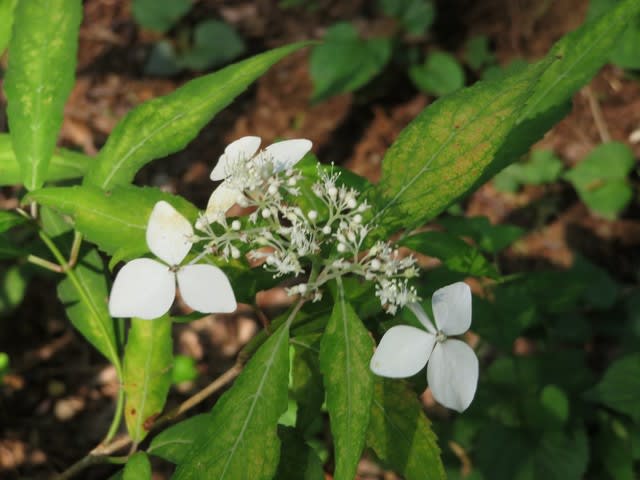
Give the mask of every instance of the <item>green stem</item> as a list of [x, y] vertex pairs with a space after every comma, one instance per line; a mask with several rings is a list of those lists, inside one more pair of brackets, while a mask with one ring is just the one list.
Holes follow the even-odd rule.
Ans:
[[83, 236], [81, 232], [75, 231], [74, 234], [74, 238], [70, 253], [69, 258], [68, 264], [69, 268], [73, 268], [76, 265], [79, 253], [82, 244]]
[[58, 273], [63, 273], [63, 269], [62, 266], [48, 260], [42, 258], [31, 254], [27, 256], [27, 262], [34, 264], [51, 271]]
[[124, 390], [121, 385], [119, 389], [115, 412], [111, 424], [107, 433], [102, 443], [107, 444], [111, 441], [117, 432], [122, 420], [122, 416], [124, 411], [124, 405], [125, 395]]

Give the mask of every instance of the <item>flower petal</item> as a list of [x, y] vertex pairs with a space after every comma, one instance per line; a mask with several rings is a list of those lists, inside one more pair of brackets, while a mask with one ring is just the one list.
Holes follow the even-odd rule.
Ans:
[[413, 302], [406, 305], [414, 314], [418, 319], [425, 327], [429, 332], [435, 335], [437, 331], [434, 326], [421, 304], [417, 302]]
[[234, 162], [239, 161], [247, 161], [255, 155], [261, 143], [261, 138], [256, 136], [246, 136], [236, 140], [227, 146], [210, 175], [211, 180], [215, 181], [224, 180], [228, 175], [230, 169]]
[[471, 292], [469, 286], [463, 282], [456, 282], [456, 283], [446, 286], [438, 290], [433, 294], [432, 301], [432, 306], [436, 324], [439, 329], [448, 336], [459, 335], [467, 331], [470, 327], [472, 314], [471, 309]]
[[373, 372], [378, 375], [391, 378], [403, 378], [412, 376], [421, 370], [427, 362], [435, 344], [435, 336], [415, 327], [402, 325], [392, 327], [383, 336], [370, 362], [370, 367]]
[[265, 148], [264, 153], [272, 158], [274, 165], [274, 171], [279, 172], [287, 170], [292, 167], [306, 155], [310, 150], [312, 146], [312, 141], [305, 139], [294, 139], [279, 142], [272, 144]]
[[205, 313], [229, 313], [235, 311], [237, 307], [234, 293], [227, 277], [222, 270], [212, 265], [198, 264], [194, 265], [188, 265], [178, 270], [177, 274], [178, 284], [182, 298], [188, 306], [197, 311]]
[[190, 222], [168, 203], [164, 201], [161, 201], [156, 203], [147, 224], [146, 237], [147, 244], [150, 250], [159, 258], [171, 266], [179, 264], [185, 257], [191, 248], [192, 244], [190, 238], [194, 232]]
[[479, 366], [477, 356], [471, 347], [461, 340], [449, 339], [436, 345], [431, 356], [427, 369], [427, 379], [433, 395], [438, 402], [448, 408], [461, 412], [468, 408], [476, 392], [479, 372]]
[[146, 319], [155, 319], [166, 313], [173, 303], [175, 296], [175, 276], [166, 265], [151, 259], [141, 258], [126, 263], [118, 273], [113, 284], [109, 300], [109, 311], [111, 316], [120, 318], [131, 317]]

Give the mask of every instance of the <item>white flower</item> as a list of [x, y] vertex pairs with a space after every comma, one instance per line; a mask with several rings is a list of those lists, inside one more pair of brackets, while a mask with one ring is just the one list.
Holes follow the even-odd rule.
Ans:
[[419, 304], [413, 303], [408, 306], [429, 332], [410, 326], [394, 326], [385, 333], [371, 360], [370, 367], [375, 374], [391, 378], [403, 378], [412, 376], [421, 370], [427, 363], [427, 378], [434, 397], [442, 405], [460, 412], [468, 408], [475, 394], [479, 370], [478, 360], [472, 348], [463, 341], [447, 337], [464, 334], [469, 328], [471, 323], [471, 291], [465, 282], [457, 282], [437, 290], [432, 297], [432, 305], [435, 318], [435, 327]]
[[[258, 152], [261, 141], [260, 137], [252, 136], [245, 136], [233, 142], [226, 147], [224, 152], [220, 157], [210, 176], [211, 180], [218, 181], [223, 180], [210, 197], [205, 213], [205, 218], [196, 223], [197, 228], [202, 229], [205, 221], [212, 222], [221, 216], [242, 197], [242, 189], [238, 188], [238, 184], [249, 180], [248, 178], [231, 179], [238, 166], [242, 167], [249, 163], [258, 168], [269, 164], [273, 173], [283, 172], [291, 168], [311, 150], [312, 142], [306, 139], [293, 139], [271, 144], [262, 151]], [[260, 185], [250, 185], [255, 189]]]
[[147, 224], [146, 239], [149, 250], [165, 263], [146, 258], [135, 259], [129, 262], [118, 272], [112, 288], [109, 303], [110, 314], [114, 317], [136, 317], [144, 319], [152, 319], [160, 317], [168, 311], [174, 301], [177, 281], [182, 298], [187, 305], [195, 310], [206, 313], [228, 313], [234, 311], [237, 306], [234, 294], [226, 275], [217, 267], [205, 264], [179, 266], [192, 247], [191, 238], [194, 232], [190, 223], [166, 201], [159, 201], [154, 207]]

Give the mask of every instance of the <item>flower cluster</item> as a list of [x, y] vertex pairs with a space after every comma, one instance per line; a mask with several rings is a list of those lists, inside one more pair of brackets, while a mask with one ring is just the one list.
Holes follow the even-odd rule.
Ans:
[[[289, 140], [271, 145], [259, 152], [259, 137], [244, 137], [228, 145], [211, 175], [211, 179], [223, 181], [212, 194], [206, 211], [196, 225], [205, 234], [200, 238], [209, 241], [209, 250], [225, 258], [239, 258], [244, 250], [251, 261], [261, 264], [276, 277], [292, 275], [302, 276], [310, 264], [321, 265], [319, 273], [288, 289], [289, 294], [307, 295], [316, 300], [322, 297], [322, 285], [336, 277], [349, 274], [357, 275], [376, 284], [376, 294], [387, 311], [394, 314], [399, 307], [418, 300], [416, 290], [408, 284], [410, 279], [418, 274], [413, 256], [401, 256], [398, 250], [383, 242], [378, 242], [369, 247], [368, 236], [374, 226], [365, 220], [370, 207], [358, 190], [341, 183], [341, 173], [333, 167], [318, 167], [314, 182], [310, 186], [311, 198], [303, 198], [300, 187], [303, 176], [293, 167], [311, 149], [311, 142], [304, 139]], [[225, 213], [235, 203], [252, 210], [245, 220], [226, 218]]]

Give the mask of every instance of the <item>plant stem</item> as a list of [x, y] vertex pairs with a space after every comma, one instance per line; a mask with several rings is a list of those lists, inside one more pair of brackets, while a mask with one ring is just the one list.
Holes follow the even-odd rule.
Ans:
[[120, 386], [117, 399], [116, 408], [111, 424], [107, 433], [102, 443], [107, 444], [112, 440], [116, 433], [121, 423], [123, 411], [124, 411], [124, 401], [125, 397], [124, 393], [124, 389]]
[[55, 263], [32, 254], [27, 256], [27, 262], [34, 264], [51, 271], [58, 273], [63, 273], [63, 269], [61, 265]]
[[73, 268], [76, 265], [80, 249], [82, 244], [83, 236], [80, 232], [76, 231], [74, 233], [74, 238], [69, 257], [68, 266], [69, 268]]

